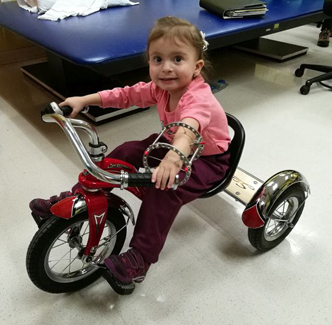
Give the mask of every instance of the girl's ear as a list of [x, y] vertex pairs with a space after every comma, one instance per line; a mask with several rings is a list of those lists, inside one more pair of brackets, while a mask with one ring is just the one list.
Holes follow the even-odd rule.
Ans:
[[195, 70], [194, 74], [196, 78], [200, 73], [202, 69], [204, 66], [204, 61], [201, 59], [197, 61], [195, 65]]

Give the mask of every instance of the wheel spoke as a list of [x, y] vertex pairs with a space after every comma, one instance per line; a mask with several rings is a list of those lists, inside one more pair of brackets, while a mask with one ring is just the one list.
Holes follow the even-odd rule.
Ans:
[[70, 253], [73, 249], [72, 247], [70, 250], [70, 251], [64, 254], [55, 265], [54, 264], [52, 268], [51, 266], [51, 270], [53, 270], [53, 269], [59, 262], [63, 260], [64, 257]]
[[118, 233], [122, 231], [122, 229], [126, 228], [126, 225], [125, 225], [113, 234], [112, 233], [107, 236], [102, 238], [100, 241], [104, 240], [106, 242], [104, 243], [103, 243], [97, 246], [97, 249], [102, 246], [103, 246], [107, 243], [111, 241], [115, 236], [117, 236]]
[[58, 245], [54, 246], [53, 247], [52, 249], [62, 246], [68, 244], [67, 242], [63, 241], [64, 242]]
[[[87, 225], [82, 235], [83, 237], [86, 233], [86, 231], [89, 225], [89, 223], [87, 223]], [[88, 231], [87, 235], [89, 233]]]
[[272, 214], [274, 215], [278, 216], [276, 217], [282, 219], [285, 215], [285, 214], [278, 211], [276, 211]]
[[70, 259], [68, 258], [66, 259], [57, 259], [49, 260], [49, 264], [50, 263], [61, 261], [70, 261]]
[[286, 225], [283, 223], [288, 221], [286, 220], [280, 220], [270, 219], [269, 223], [266, 228], [266, 233], [267, 235], [272, 237], [277, 235], [283, 228]]
[[59, 273], [60, 275], [64, 274], [64, 272], [68, 267], [69, 269], [69, 274], [70, 272], [70, 267], [74, 261], [78, 259], [77, 255], [63, 270]]
[[275, 223], [274, 219], [271, 219], [267, 228], [267, 231], [270, 232], [275, 228]]

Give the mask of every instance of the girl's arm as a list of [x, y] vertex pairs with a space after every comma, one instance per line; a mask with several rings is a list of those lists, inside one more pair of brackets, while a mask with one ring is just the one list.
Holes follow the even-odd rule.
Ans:
[[[154, 171], [152, 177], [152, 182], [156, 183], [155, 187], [164, 190], [167, 186], [167, 188], [171, 188], [174, 182], [176, 176], [180, 171], [183, 163], [177, 153], [171, 150], [165, 155], [165, 156], [159, 165]], [[183, 154], [187, 156], [191, 153], [192, 145], [196, 137], [193, 132], [186, 128], [179, 127], [174, 137], [172, 145], [182, 152]], [[198, 130], [199, 124], [196, 119], [190, 118], [184, 118], [181, 122], [185, 123], [189, 125]]]
[[84, 96], [80, 97], [69, 97], [63, 102], [58, 105], [61, 107], [67, 105], [71, 106], [73, 109], [73, 111], [69, 117], [74, 117], [86, 106], [90, 105], [95, 106], [99, 106], [104, 108], [109, 107], [120, 108], [124, 108], [129, 107], [133, 105], [144, 108], [145, 107], [151, 106], [157, 103], [155, 87], [151, 82], [149, 83], [140, 82], [132, 86], [127, 86], [123, 88], [114, 88], [110, 90], [104, 90], [97, 93]]
[[[160, 90], [156, 90], [156, 85], [151, 82], [147, 83], [143, 82], [139, 82], [132, 86], [126, 86], [122, 88], [114, 88], [110, 90], [105, 90], [99, 92], [102, 102], [101, 107], [106, 108], [106, 107], [121, 108], [127, 108], [134, 105], [143, 108], [151, 106], [157, 103], [157, 98], [160, 94]], [[157, 94], [159, 91], [159, 95]]]

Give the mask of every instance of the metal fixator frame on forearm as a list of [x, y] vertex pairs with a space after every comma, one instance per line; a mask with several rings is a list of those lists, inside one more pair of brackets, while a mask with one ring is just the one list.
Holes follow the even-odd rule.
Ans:
[[[183, 185], [189, 178], [192, 170], [191, 167], [193, 161], [199, 158], [204, 148], [204, 143], [202, 137], [198, 131], [191, 126], [185, 123], [181, 122], [174, 122], [166, 125], [162, 130], [156, 139], [146, 150], [143, 157], [143, 163], [144, 167], [147, 172], [152, 172], [150, 167], [148, 163], [148, 159], [150, 154], [152, 150], [159, 149], [161, 148], [171, 150], [177, 153], [182, 161], [185, 167], [186, 168], [182, 169], [185, 173], [185, 175], [183, 179], [177, 183], [177, 186]], [[186, 128], [192, 132], [196, 137], [192, 145], [196, 147], [193, 153], [188, 157], [182, 153], [179, 149], [168, 143], [164, 142], [158, 142], [162, 135], [169, 129], [174, 127], [182, 127]]]

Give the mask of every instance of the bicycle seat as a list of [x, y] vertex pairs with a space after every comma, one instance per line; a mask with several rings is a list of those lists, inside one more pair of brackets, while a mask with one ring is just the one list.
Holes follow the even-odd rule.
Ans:
[[199, 198], [207, 198], [212, 196], [222, 191], [229, 185], [236, 170], [243, 151], [245, 140], [245, 131], [242, 125], [239, 120], [230, 114], [226, 113], [227, 118], [229, 127], [233, 130], [234, 134], [228, 149], [227, 151], [230, 155], [230, 166], [226, 173], [225, 177], [221, 181], [217, 183], [210, 189]]

